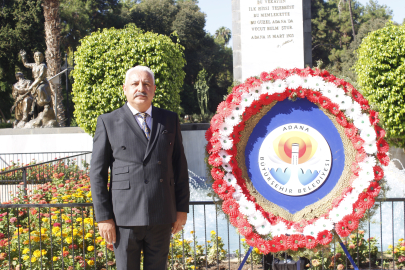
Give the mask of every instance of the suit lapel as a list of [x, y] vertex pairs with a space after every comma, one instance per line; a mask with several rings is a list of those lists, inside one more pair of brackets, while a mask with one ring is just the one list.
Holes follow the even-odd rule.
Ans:
[[162, 128], [161, 121], [162, 115], [158, 108], [152, 107], [152, 119], [151, 126], [152, 126], [150, 139], [148, 143], [146, 152], [144, 157], [144, 161], [150, 153], [160, 134], [161, 126]]
[[139, 126], [134, 116], [131, 111], [128, 107], [129, 106], [125, 104], [121, 109], [120, 112], [123, 116], [123, 118], [127, 123], [131, 129], [144, 145], [147, 146], [148, 142], [145, 135], [143, 131]]

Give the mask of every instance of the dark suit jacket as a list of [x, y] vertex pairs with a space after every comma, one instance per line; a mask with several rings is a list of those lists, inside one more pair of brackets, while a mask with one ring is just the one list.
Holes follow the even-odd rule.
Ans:
[[[139, 226], [172, 223], [176, 221], [176, 212], [189, 212], [189, 188], [187, 164], [182, 143], [181, 130], [177, 114], [163, 109], [152, 107], [151, 139], [148, 141], [127, 105], [124, 106], [110, 113], [104, 114], [98, 117], [96, 130], [93, 141], [93, 149], [90, 172], [91, 188], [96, 220], [101, 221], [113, 218], [118, 226]], [[110, 186], [108, 190], [108, 172], [111, 168]]]

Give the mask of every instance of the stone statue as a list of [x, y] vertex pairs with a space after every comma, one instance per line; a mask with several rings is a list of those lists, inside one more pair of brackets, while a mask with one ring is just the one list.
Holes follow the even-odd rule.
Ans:
[[24, 126], [24, 128], [43, 127], [56, 127], [57, 125], [55, 114], [52, 104], [52, 92], [50, 88], [49, 83], [47, 79], [47, 67], [44, 61], [44, 55], [40, 52], [35, 52], [34, 57], [35, 63], [27, 63], [26, 54], [25, 50], [21, 50], [20, 53], [24, 66], [32, 69], [32, 73], [34, 78], [34, 82], [28, 87], [28, 92], [30, 92], [34, 98], [33, 106], [37, 106], [40, 112], [36, 118], [32, 120]]
[[[16, 119], [13, 124], [13, 127], [22, 126], [29, 121], [29, 119], [32, 114], [32, 108], [33, 98], [29, 90], [30, 84], [31, 86], [32, 81], [25, 79], [23, 73], [17, 72], [15, 75], [18, 82], [13, 85], [12, 92], [13, 97], [16, 101], [11, 110], [12, 112], [15, 108], [15, 117]], [[20, 121], [22, 123], [19, 125]]]

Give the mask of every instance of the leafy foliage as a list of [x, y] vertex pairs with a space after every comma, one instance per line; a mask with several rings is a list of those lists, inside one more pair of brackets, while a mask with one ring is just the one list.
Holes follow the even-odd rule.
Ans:
[[75, 54], [76, 64], [73, 74], [75, 82], [73, 86], [73, 100], [75, 104], [75, 110], [74, 114], [78, 125], [88, 133], [94, 134], [98, 116], [116, 109], [122, 106], [126, 100], [122, 90], [126, 71], [130, 68], [137, 65], [148, 65], [154, 73], [157, 88], [153, 102], [154, 106], [180, 112], [180, 97], [179, 93], [182, 86], [185, 74], [182, 69], [185, 63], [183, 56], [183, 48], [180, 44], [172, 42], [169, 37], [149, 32], [145, 32], [131, 25], [121, 30], [113, 28], [95, 32], [83, 39]]
[[390, 21], [385, 27], [369, 34], [363, 41], [358, 50], [358, 61], [356, 62], [355, 69], [358, 75], [358, 83], [362, 90], [364, 95], [376, 108], [380, 113], [383, 128], [387, 131], [388, 142], [395, 146], [401, 147], [405, 147], [405, 113], [404, 100], [405, 96], [403, 90], [405, 86], [405, 26], [396, 26]]

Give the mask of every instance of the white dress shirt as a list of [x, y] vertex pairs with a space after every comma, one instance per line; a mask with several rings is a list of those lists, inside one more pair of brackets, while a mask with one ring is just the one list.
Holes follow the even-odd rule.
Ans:
[[[138, 124], [141, 128], [142, 130], [142, 127], [143, 119], [141, 115], [136, 115], [140, 112], [134, 108], [127, 102], [127, 104], [129, 108], [134, 116]], [[152, 112], [152, 106], [150, 106], [146, 111], [145, 113], [147, 113], [146, 119], [146, 123], [150, 130], [151, 132], [151, 128]]]

